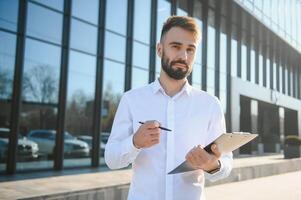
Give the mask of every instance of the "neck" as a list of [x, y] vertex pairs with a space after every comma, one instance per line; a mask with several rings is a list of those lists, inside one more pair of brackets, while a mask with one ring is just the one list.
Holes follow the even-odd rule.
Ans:
[[162, 71], [161, 71], [159, 79], [159, 81], [164, 90], [167, 95], [171, 97], [178, 93], [183, 87], [185, 84], [187, 80], [186, 78], [180, 80], [176, 80], [171, 78], [165, 73]]

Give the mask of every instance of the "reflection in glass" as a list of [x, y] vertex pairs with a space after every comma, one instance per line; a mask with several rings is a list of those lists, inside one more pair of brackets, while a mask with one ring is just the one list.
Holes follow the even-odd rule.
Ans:
[[42, 39], [60, 44], [61, 43], [62, 29], [62, 22], [63, 18], [62, 14], [55, 12], [29, 2], [28, 7], [27, 26], [26, 34], [35, 37]]
[[23, 83], [23, 101], [29, 101], [43, 103], [58, 103], [58, 86], [59, 82], [60, 60], [60, 48], [33, 40], [29, 39], [26, 39], [25, 58], [24, 72]]
[[150, 31], [151, 11], [151, 1], [147, 0], [138, 0], [140, 1], [135, 1], [134, 16], [134, 39], [140, 41], [144, 43], [149, 44], [150, 40]]
[[17, 25], [18, 9], [18, 0], [1, 0], [0, 3], [0, 27], [14, 31], [18, 30], [17, 29]]
[[133, 67], [132, 72], [132, 88], [135, 88], [147, 85], [148, 84], [148, 80], [149, 72], [146, 70], [139, 68]]
[[251, 64], [250, 65], [251, 68], [250, 73], [251, 73], [250, 75], [252, 84], [253, 83], [255, 83], [255, 67], [256, 69], [255, 64], [255, 51], [253, 50], [251, 50], [251, 55], [250, 60]]
[[282, 92], [283, 87], [282, 89], [283, 80], [282, 79], [283, 77], [282, 72], [283, 74], [283, 69], [282, 65], [279, 65], [279, 92], [282, 93], [283, 91]]
[[[0, 83], [0, 100], [3, 99], [11, 99], [12, 95], [13, 79], [14, 74], [15, 58], [15, 51], [16, 39], [15, 35], [3, 32], [0, 31]], [[2, 110], [1, 107], [0, 105], [0, 110]], [[1, 122], [1, 117], [0, 119], [0, 124]]]
[[[103, 94], [103, 98], [101, 114], [102, 119], [101, 120], [102, 140], [105, 144], [107, 141], [108, 137], [110, 133], [116, 110], [122, 95], [124, 91], [125, 73], [125, 65], [121, 64], [107, 60], [105, 60], [104, 63], [104, 67]], [[104, 164], [104, 160], [100, 160], [100, 164]], [[114, 76], [111, 75], [114, 74]]]
[[79, 18], [83, 19], [97, 25], [98, 23], [98, 19], [99, 1], [97, 0], [89, 0], [88, 2], [81, 0], [73, 0], [72, 3], [72, 15]]
[[246, 60], [247, 56], [247, 48], [245, 44], [242, 44], [241, 49], [241, 77], [243, 80], [247, 80], [247, 58]]
[[[91, 159], [86, 157], [90, 156], [92, 148], [92, 125], [93, 121], [94, 99], [95, 84], [96, 70], [96, 59], [95, 57], [73, 51], [70, 51], [69, 69], [68, 76], [68, 90], [67, 101], [65, 126], [65, 130], [75, 137], [77, 137], [82, 143], [82, 145], [78, 147], [78, 155], [74, 152], [73, 156], [66, 157], [69, 159], [64, 161], [64, 166], [77, 166], [88, 165]], [[84, 158], [82, 159], [71, 160], [74, 158]], [[88, 146], [88, 154], [86, 151]]]
[[138, 66], [146, 69], [147, 70], [148, 70], [149, 62], [149, 46], [147, 46], [143, 44], [136, 42], [134, 42], [133, 45], [133, 64], [134, 66]]
[[[63, 11], [63, 5], [64, 1], [60, 0], [52, 0], [48, 1], [42, 0], [32, 0], [48, 6], [52, 8], [57, 9], [61, 11]], [[73, 1], [74, 3], [74, 0]]]
[[[10, 131], [9, 127], [11, 126], [10, 121], [11, 123], [11, 102], [13, 86], [13, 78], [15, 62], [15, 47], [16, 39], [15, 35], [10, 34], [0, 31], [0, 90], [0, 172], [5, 171], [6, 167], [8, 144], [8, 135]], [[16, 154], [19, 155], [19, 153]]]
[[213, 89], [213, 91], [214, 91], [215, 86], [215, 30], [213, 27], [209, 26], [208, 29], [208, 40], [207, 63], [207, 87], [209, 87]]
[[[106, 31], [105, 34], [105, 51], [104, 53], [106, 58], [108, 58], [123, 62], [125, 62], [125, 52], [126, 42], [124, 37], [117, 35], [108, 31]], [[116, 48], [117, 47], [119, 48]]]
[[267, 58], [266, 63], [266, 88], [270, 88], [270, 60], [271, 59]]
[[[165, 0], [158, 0], [157, 11], [157, 26], [156, 31], [157, 29], [157, 34], [156, 38], [158, 43], [160, 41], [162, 26], [163, 28], [163, 24], [170, 15], [171, 13], [171, 4]], [[157, 55], [156, 57], [156, 72], [159, 73], [161, 69], [161, 60]]]
[[262, 86], [263, 86], [263, 57], [260, 53], [259, 58], [259, 85]]
[[106, 18], [106, 29], [108, 29], [117, 33], [124, 35], [126, 35], [126, 31], [127, 7], [127, 1], [113, 0], [108, 0], [110, 1], [106, 1]]
[[97, 28], [93, 26], [74, 19], [72, 19], [71, 22], [71, 37], [70, 42], [71, 48], [77, 49], [83, 51], [90, 52], [88, 53], [96, 54], [97, 42]]
[[237, 41], [233, 39], [231, 41], [231, 76], [233, 77], [237, 77]]

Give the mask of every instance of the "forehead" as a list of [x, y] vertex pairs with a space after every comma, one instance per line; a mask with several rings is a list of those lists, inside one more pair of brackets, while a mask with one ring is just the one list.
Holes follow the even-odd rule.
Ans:
[[176, 42], [181, 43], [185, 45], [192, 45], [197, 46], [197, 40], [193, 33], [180, 27], [173, 27], [166, 33], [163, 39], [163, 43], [166, 44], [168, 44], [172, 42]]

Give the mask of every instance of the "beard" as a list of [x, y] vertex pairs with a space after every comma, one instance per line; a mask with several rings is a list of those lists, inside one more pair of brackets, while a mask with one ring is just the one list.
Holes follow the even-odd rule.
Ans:
[[[189, 65], [183, 60], [176, 60], [170, 61], [170, 59], [165, 56], [164, 52], [163, 51], [161, 61], [161, 65], [163, 70], [169, 77], [174, 79], [177, 80], [181, 80], [187, 77], [191, 73]], [[185, 65], [185, 69], [175, 67], [174, 69], [173, 66], [174, 65], [178, 63], [184, 65]]]

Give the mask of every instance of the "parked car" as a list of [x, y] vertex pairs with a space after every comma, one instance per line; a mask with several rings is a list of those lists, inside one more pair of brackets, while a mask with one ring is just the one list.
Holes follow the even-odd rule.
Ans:
[[[18, 135], [17, 155], [17, 159], [20, 160], [30, 160], [38, 158], [39, 152], [38, 144], [32, 141], [25, 137]], [[0, 161], [2, 161], [6, 160], [7, 156], [9, 139], [10, 129], [6, 128], [0, 128]]]
[[[86, 135], [81, 135], [76, 137], [78, 138], [78, 139], [83, 141], [87, 143], [89, 145], [90, 153], [91, 155], [92, 149], [92, 138], [93, 140], [92, 136]], [[100, 156], [104, 157], [102, 156], [104, 156], [105, 144], [105, 143], [101, 141], [100, 144]]]
[[[27, 137], [31, 140], [35, 141], [39, 145], [40, 149], [40, 153], [48, 156], [52, 156], [54, 152], [55, 145], [56, 131], [54, 130], [34, 130], [30, 131]], [[64, 134], [64, 156], [69, 157], [85, 157], [89, 156], [89, 147], [87, 143], [83, 141], [79, 140], [75, 137], [73, 137], [70, 133], [66, 132]]]

